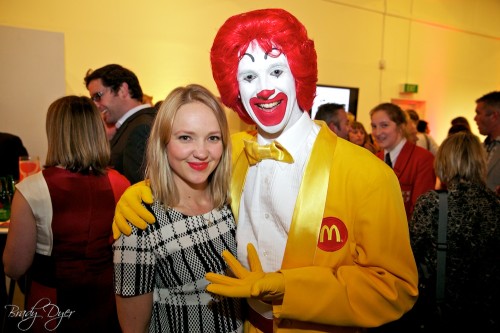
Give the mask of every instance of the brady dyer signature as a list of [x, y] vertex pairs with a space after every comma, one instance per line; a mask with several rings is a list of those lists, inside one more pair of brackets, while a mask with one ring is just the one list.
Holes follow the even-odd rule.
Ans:
[[50, 299], [46, 298], [42, 298], [30, 309], [26, 310], [22, 310], [16, 305], [5, 305], [5, 309], [8, 311], [8, 318], [21, 318], [17, 325], [19, 330], [26, 331], [32, 327], [36, 321], [42, 321], [44, 328], [48, 331], [54, 331], [61, 323], [63, 319], [69, 319], [76, 311], [69, 310], [61, 311], [57, 305], [51, 303]]

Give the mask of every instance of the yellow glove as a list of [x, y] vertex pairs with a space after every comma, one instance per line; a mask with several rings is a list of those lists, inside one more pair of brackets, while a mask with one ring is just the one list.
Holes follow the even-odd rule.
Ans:
[[235, 274], [236, 278], [214, 273], [206, 273], [206, 279], [212, 283], [207, 286], [207, 291], [223, 296], [241, 298], [254, 298], [265, 301], [270, 301], [282, 299], [285, 289], [285, 283], [283, 274], [279, 273], [264, 273], [257, 253], [253, 245], [250, 242], [247, 247], [248, 255], [248, 259], [251, 271], [249, 271], [241, 265], [238, 261], [227, 249], [221, 254], [231, 270]]
[[113, 234], [114, 239], [118, 239], [122, 233], [128, 236], [131, 232], [131, 227], [128, 222], [140, 229], [146, 229], [147, 223], [151, 224], [155, 222], [155, 218], [141, 203], [153, 204], [153, 196], [147, 180], [137, 183], [127, 188], [116, 205], [115, 214], [112, 226]]

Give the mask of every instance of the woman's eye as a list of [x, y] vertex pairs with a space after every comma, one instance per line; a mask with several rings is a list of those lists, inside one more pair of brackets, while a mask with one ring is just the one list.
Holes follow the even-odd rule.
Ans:
[[190, 139], [190, 137], [186, 135], [181, 135], [180, 137], [179, 135], [179, 140], [184, 141], [186, 141]]
[[221, 137], [219, 136], [210, 136], [209, 139], [209, 141], [217, 142], [221, 140]]

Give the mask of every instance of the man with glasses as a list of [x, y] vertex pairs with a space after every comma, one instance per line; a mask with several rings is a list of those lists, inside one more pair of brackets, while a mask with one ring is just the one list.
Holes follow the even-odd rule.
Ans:
[[106, 123], [116, 125], [116, 132], [110, 141], [111, 153], [110, 166], [126, 176], [132, 184], [144, 179], [143, 163], [146, 145], [154, 118], [156, 113], [155, 109], [148, 104], [142, 104], [143, 94], [138, 78], [133, 72], [117, 64], [110, 64], [93, 71], [89, 71], [84, 79], [91, 98], [101, 112]]

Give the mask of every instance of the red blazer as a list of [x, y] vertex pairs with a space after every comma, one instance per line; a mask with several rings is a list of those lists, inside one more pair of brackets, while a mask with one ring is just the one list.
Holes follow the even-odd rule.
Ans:
[[[416, 200], [422, 194], [435, 188], [436, 178], [434, 168], [434, 156], [427, 150], [412, 143], [407, 141], [403, 147], [397, 159], [393, 169], [396, 174], [400, 184], [408, 222], [410, 220]], [[376, 154], [380, 159], [384, 160], [384, 151], [382, 150]]]

